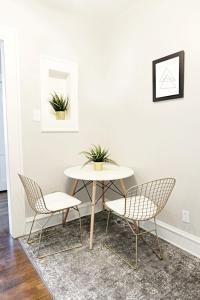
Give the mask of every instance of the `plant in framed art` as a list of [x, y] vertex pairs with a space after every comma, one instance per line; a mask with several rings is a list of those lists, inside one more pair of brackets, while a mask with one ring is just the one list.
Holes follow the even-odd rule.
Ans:
[[173, 99], [180, 98], [184, 97], [184, 50], [179, 52], [175, 53], [159, 59], [153, 61], [153, 100], [154, 102]]
[[55, 112], [56, 120], [65, 120], [66, 116], [66, 112], [68, 111], [69, 102], [69, 98], [68, 97], [64, 97], [61, 93], [61, 95], [59, 95], [55, 92], [51, 94], [51, 100], [50, 98], [49, 102]]
[[42, 132], [78, 132], [78, 64], [75, 62], [69, 60], [65, 60], [53, 57], [45, 56], [42, 55], [40, 59], [41, 85], [41, 128]]

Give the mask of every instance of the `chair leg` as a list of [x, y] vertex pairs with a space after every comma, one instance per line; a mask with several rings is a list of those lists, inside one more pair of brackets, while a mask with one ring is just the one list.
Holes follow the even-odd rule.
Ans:
[[[129, 223], [127, 219], [123, 218], [122, 219], [126, 221], [134, 235], [136, 237], [135, 242], [135, 248], [136, 246], [135, 255], [135, 262], [133, 263], [129, 261], [122, 256], [110, 246], [106, 243], [104, 243], [104, 246], [116, 255], [132, 268], [135, 270], [137, 269], [138, 257], [138, 234], [135, 233], [133, 229]], [[108, 216], [107, 220], [106, 233], [107, 234], [109, 222], [109, 218], [110, 218], [111, 211], [109, 210]]]
[[135, 270], [137, 268], [138, 264], [138, 234], [136, 234], [135, 237]]
[[39, 255], [41, 243], [42, 238], [43, 230], [48, 223], [52, 216], [53, 216], [53, 212], [47, 219], [46, 221], [41, 228], [39, 236], [38, 246], [37, 253], [37, 258], [42, 258], [43, 256], [40, 257]]
[[107, 219], [106, 230], [106, 234], [107, 236], [109, 223], [111, 211], [109, 210]]
[[[142, 239], [151, 249], [154, 254], [161, 260], [163, 259], [162, 252], [162, 250], [159, 243], [159, 239], [158, 237], [157, 230], [156, 221], [154, 217], [154, 224], [155, 228], [152, 230], [148, 232], [146, 232], [143, 234], [140, 235]], [[154, 245], [153, 247], [151, 243], [147, 242], [145, 238], [142, 236], [146, 234], [145, 233], [148, 233], [152, 232], [153, 230], [155, 233], [155, 237], [154, 237], [156, 241], [157, 247], [157, 249], [155, 249]]]
[[135, 249], [136, 253], [135, 260], [135, 266], [137, 269], [138, 263], [138, 240], [140, 236], [140, 232], [139, 221], [136, 221], [136, 227], [135, 242]]
[[40, 249], [42, 237], [43, 231], [48, 223], [50, 219], [54, 214], [54, 213], [51, 214], [41, 228], [39, 235], [39, 239], [37, 253], [37, 258], [39, 258], [40, 259], [45, 257], [48, 256], [60, 253], [66, 251], [71, 250], [73, 249], [82, 247], [82, 225], [80, 212], [77, 206], [76, 209], [77, 210], [79, 214], [80, 226], [80, 237], [81, 243], [75, 246], [70, 247], [66, 248], [63, 249], [55, 252], [53, 252], [46, 254], [40, 256], [39, 253], [40, 255]]
[[83, 243], [82, 232], [82, 224], [80, 211], [78, 207], [79, 206], [76, 207], [79, 215], [80, 231], [80, 237], [81, 245]]
[[135, 223], [134, 224], [130, 224], [128, 220], [125, 219], [126, 222], [130, 228], [132, 232], [135, 237], [135, 263], [130, 265], [132, 266], [130, 267], [134, 267], [132, 268], [137, 269], [138, 265], [138, 240], [140, 236], [139, 221], [135, 221]]
[[29, 244], [33, 241], [30, 241], [30, 239], [32, 231], [35, 221], [37, 214], [38, 213], [35, 213], [34, 218], [32, 222], [31, 228], [29, 234], [27, 241], [28, 245]]
[[161, 261], [163, 258], [162, 250], [160, 245], [158, 236], [157, 231], [157, 229], [156, 218], [154, 218], [155, 229], [155, 233], [157, 245], [159, 251], [159, 255], [157, 252], [156, 254]]

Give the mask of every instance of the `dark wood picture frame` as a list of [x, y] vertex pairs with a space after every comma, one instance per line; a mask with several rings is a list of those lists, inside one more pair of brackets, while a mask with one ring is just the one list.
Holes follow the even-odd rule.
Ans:
[[[184, 51], [181, 51], [164, 57], [153, 61], [152, 63], [153, 79], [153, 102], [168, 100], [172, 99], [183, 98], [184, 96]], [[159, 97], [156, 96], [156, 66], [157, 64], [171, 59], [177, 57], [179, 57], [179, 93], [165, 96]]]

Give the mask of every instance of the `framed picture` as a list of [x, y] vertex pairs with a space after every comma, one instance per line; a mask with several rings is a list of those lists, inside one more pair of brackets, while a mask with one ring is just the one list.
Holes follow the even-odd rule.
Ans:
[[153, 100], [154, 102], [172, 99], [181, 98], [184, 96], [184, 50], [179, 52], [175, 53], [159, 59], [153, 61]]

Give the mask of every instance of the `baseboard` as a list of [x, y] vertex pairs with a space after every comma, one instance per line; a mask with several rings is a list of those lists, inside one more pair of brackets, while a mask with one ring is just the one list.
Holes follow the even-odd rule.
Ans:
[[[177, 228], [164, 222], [157, 220], [157, 225], [158, 233], [159, 237], [168, 242], [190, 253], [191, 254], [200, 258], [200, 238]], [[79, 206], [80, 210], [81, 216], [85, 216], [90, 215], [91, 206], [91, 202], [84, 202]], [[55, 214], [50, 221], [48, 226], [52, 226], [61, 223], [62, 219], [61, 214]], [[26, 219], [26, 224], [25, 235], [30, 231], [30, 227], [33, 220], [33, 217]], [[74, 220], [78, 217], [76, 212], [74, 210], [70, 210], [68, 217], [68, 221]], [[142, 227], [147, 230], [151, 230], [153, 227], [152, 221], [143, 222]], [[96, 206], [96, 212], [100, 212], [102, 209], [102, 204], [100, 200]], [[42, 222], [45, 222], [47, 216], [42, 216], [37, 219]], [[33, 231], [36, 231], [40, 229], [40, 227], [36, 225]]]
[[[85, 216], [90, 215], [91, 209], [91, 202], [83, 202], [79, 207], [80, 213], [82, 217]], [[48, 228], [50, 226], [54, 226], [60, 224], [62, 221], [62, 214], [55, 214], [50, 220], [48, 224]], [[68, 222], [78, 218], [78, 214], [75, 210], [71, 209], [69, 212], [67, 220]], [[28, 217], [30, 218], [26, 218], [26, 223], [24, 235], [25, 233], [25, 235], [29, 233], [33, 219], [33, 217]], [[43, 215], [41, 215], [37, 217], [38, 222], [42, 224], [44, 224], [47, 219], [47, 216]], [[95, 209], [96, 213], [101, 211], [102, 209], [102, 205], [101, 201], [99, 201], [96, 206]], [[40, 228], [41, 227], [36, 224], [38, 223], [35, 223], [33, 230], [33, 232], [35, 232], [39, 230]]]
[[[157, 220], [157, 225], [158, 233], [159, 237], [168, 242], [176, 246], [181, 249], [185, 250], [191, 254], [200, 258], [200, 238], [177, 228], [164, 222]], [[143, 222], [142, 227], [147, 230], [151, 230], [153, 227], [152, 221], [145, 221], [147, 222]]]

